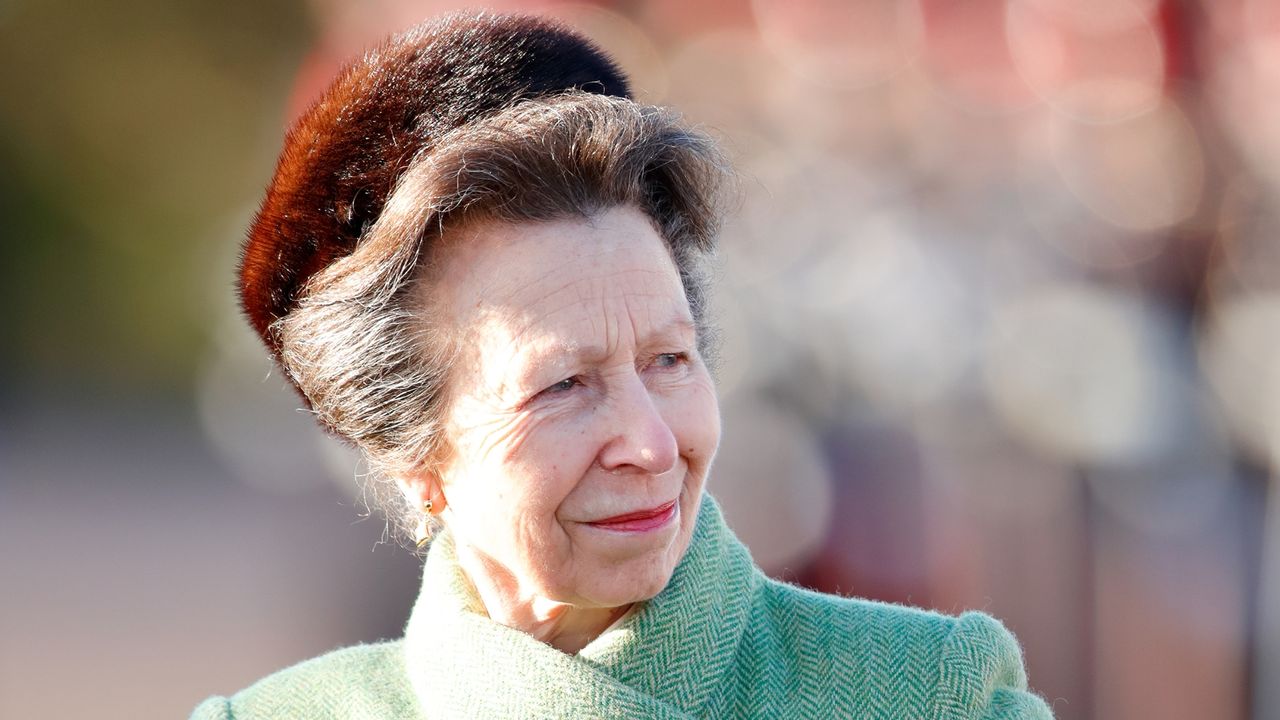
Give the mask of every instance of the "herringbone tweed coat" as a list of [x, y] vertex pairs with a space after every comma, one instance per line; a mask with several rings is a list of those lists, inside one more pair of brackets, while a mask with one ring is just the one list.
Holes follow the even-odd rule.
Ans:
[[196, 709], [192, 720], [283, 718], [385, 719], [398, 718], [864, 718], [940, 720], [1052, 719], [1046, 703], [1028, 691], [1018, 644], [998, 622], [976, 611], [955, 618], [901, 606], [819, 594], [770, 580], [755, 567], [747, 551], [726, 526], [717, 505], [708, 497], [703, 501], [691, 546], [664, 591], [573, 657], [521, 633], [489, 621], [458, 564], [447, 534], [435, 542], [427, 560], [422, 591], [402, 640], [347, 648], [276, 673], [230, 698], [210, 698]]

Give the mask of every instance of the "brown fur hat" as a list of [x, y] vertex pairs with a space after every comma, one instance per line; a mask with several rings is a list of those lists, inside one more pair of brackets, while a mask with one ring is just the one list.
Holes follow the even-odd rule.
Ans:
[[377, 219], [389, 193], [414, 156], [428, 149], [442, 134], [519, 100], [575, 89], [630, 98], [626, 77], [603, 52], [581, 36], [553, 22], [528, 16], [465, 13], [446, 16], [394, 37], [344, 69], [314, 105], [290, 129], [264, 201], [250, 227], [239, 269], [239, 290], [242, 309], [273, 355], [279, 358], [280, 345], [271, 325], [295, 308], [309, 279], [329, 264], [351, 253], [365, 230]]

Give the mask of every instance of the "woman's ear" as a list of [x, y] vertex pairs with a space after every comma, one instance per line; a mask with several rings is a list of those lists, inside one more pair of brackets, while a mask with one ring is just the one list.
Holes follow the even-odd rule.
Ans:
[[439, 515], [446, 506], [447, 502], [442, 491], [442, 484], [437, 476], [429, 471], [421, 470], [416, 473], [397, 475], [395, 479], [408, 504], [412, 508], [424, 511], [428, 514]]
[[413, 539], [419, 551], [426, 548], [435, 532], [441, 524], [438, 518], [445, 508], [446, 503], [438, 477], [432, 473], [421, 472], [411, 475], [397, 475], [396, 480], [407, 501], [410, 513], [417, 514], [418, 519], [413, 535]]

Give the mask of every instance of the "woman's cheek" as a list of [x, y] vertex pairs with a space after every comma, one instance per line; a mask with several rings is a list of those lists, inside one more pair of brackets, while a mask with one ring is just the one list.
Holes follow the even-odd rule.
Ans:
[[684, 383], [669, 396], [673, 428], [681, 445], [682, 454], [704, 456], [713, 455], [718, 445], [721, 427], [718, 401], [709, 377], [694, 376]]

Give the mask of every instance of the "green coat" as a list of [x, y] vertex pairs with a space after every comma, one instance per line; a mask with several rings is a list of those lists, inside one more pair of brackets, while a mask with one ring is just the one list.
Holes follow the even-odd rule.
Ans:
[[819, 594], [771, 580], [761, 573], [709, 497], [704, 499], [690, 547], [665, 590], [574, 656], [563, 654], [526, 634], [491, 622], [456, 562], [454, 546], [446, 534], [429, 551], [422, 590], [402, 640], [346, 648], [278, 672], [230, 698], [211, 697], [194, 711], [193, 720], [280, 718], [668, 718], [893, 718], [931, 720], [1049, 720], [1053, 715], [1040, 697], [1028, 692], [1019, 648], [1013, 637], [991, 617], [973, 611], [956, 618], [902, 606]]

